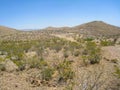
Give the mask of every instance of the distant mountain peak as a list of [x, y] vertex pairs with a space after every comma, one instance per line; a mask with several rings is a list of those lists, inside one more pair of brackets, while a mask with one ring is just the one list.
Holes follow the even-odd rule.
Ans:
[[106, 23], [103, 21], [93, 21], [90, 23]]
[[87, 24], [91, 24], [96, 25], [101, 24], [101, 25], [105, 24], [108, 25], [106, 22], [102, 21], [94, 21], [86, 23], [83, 25]]

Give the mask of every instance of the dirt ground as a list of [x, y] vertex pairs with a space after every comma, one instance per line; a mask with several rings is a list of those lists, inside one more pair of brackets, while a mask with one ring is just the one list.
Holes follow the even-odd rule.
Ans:
[[[73, 90], [82, 90], [79, 88], [83, 88], [82, 87], [80, 82], [84, 83], [87, 76], [87, 75], [91, 74], [96, 75], [100, 72], [100, 70], [101, 67], [102, 68], [101, 71], [103, 70], [105, 72], [102, 76], [102, 78], [101, 82], [105, 81], [107, 79], [108, 82], [105, 83], [107, 83], [112, 80], [111, 73], [114, 72], [114, 65], [115, 65], [117, 64], [110, 61], [113, 59], [117, 59], [118, 61], [117, 65], [120, 65], [120, 46], [116, 45], [118, 46], [112, 46], [102, 47], [102, 54], [103, 58], [100, 63], [99, 65], [88, 66], [86, 67], [81, 67], [80, 64], [79, 59], [74, 62], [73, 65], [74, 68], [73, 68], [76, 73], [76, 78], [74, 79], [76, 83], [77, 83], [79, 84], [75, 85]], [[30, 73], [35, 73], [39, 71], [36, 69], [29, 69], [31, 70], [27, 70], [18, 72], [0, 72], [0, 90], [63, 90], [64, 87], [49, 87], [43, 86], [35, 87], [30, 84], [27, 80], [27, 78], [32, 74]], [[92, 79], [88, 82], [92, 82], [94, 80]], [[100, 67], [99, 69], [96, 67]], [[95, 77], [90, 77], [93, 78]]]

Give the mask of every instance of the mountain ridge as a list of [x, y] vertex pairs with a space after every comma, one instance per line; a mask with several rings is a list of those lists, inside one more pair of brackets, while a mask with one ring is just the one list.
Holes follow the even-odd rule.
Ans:
[[29, 31], [30, 30], [26, 31], [20, 30], [15, 29], [2, 26], [0, 26], [0, 36], [2, 36], [1, 39], [5, 38], [6, 39], [14, 38], [15, 39], [24, 39], [24, 37], [28, 39], [30, 39], [30, 37], [33, 39], [41, 38], [40, 36], [44, 37], [45, 35], [60, 34], [67, 34], [72, 33], [82, 35], [85, 37], [105, 37], [120, 36], [120, 27], [119, 27], [112, 25], [106, 23], [102, 21], [93, 21], [91, 22], [90, 22], [79, 25], [72, 27], [49, 27], [42, 29], [35, 30]]

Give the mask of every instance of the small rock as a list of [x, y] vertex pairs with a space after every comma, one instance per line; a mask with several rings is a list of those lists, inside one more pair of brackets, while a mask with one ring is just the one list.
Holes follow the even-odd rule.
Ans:
[[14, 56], [9, 59], [13, 60], [18, 60], [20, 59], [16, 56]]
[[18, 66], [10, 60], [6, 60], [4, 64], [5, 66], [6, 71], [10, 72], [15, 71], [18, 69]]

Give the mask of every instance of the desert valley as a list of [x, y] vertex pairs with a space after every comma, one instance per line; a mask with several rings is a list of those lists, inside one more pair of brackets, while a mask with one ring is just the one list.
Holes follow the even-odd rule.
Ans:
[[114, 26], [106, 23], [102, 21], [92, 21], [84, 24], [73, 27], [50, 27], [43, 29], [34, 30], [28, 31], [18, 30], [11, 28], [0, 26], [0, 90], [120, 90], [120, 27]]

